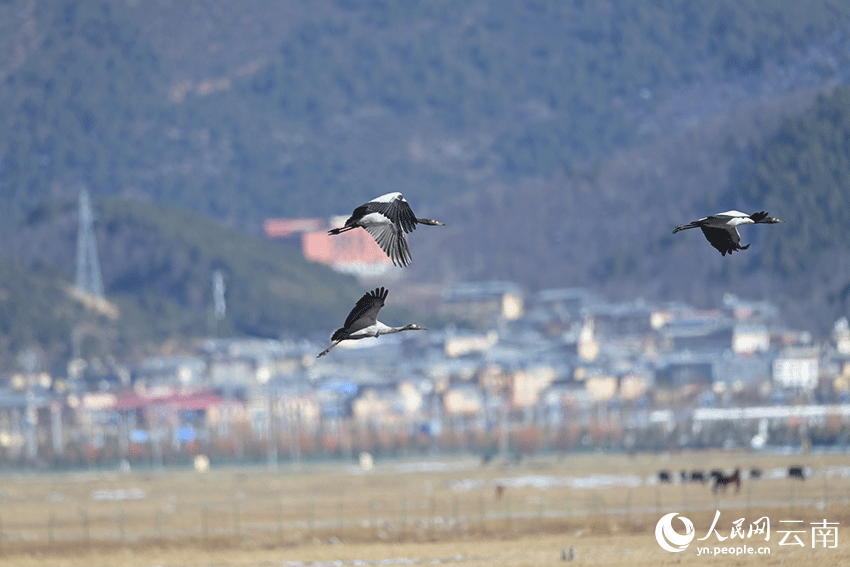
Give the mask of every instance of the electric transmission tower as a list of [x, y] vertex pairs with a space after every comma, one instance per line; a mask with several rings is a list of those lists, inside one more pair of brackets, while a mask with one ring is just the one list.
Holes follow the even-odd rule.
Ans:
[[83, 292], [96, 297], [102, 298], [104, 294], [102, 278], [98, 259], [96, 241], [93, 226], [93, 214], [87, 190], [82, 190], [79, 197], [79, 223], [77, 247], [76, 287], [79, 292]]

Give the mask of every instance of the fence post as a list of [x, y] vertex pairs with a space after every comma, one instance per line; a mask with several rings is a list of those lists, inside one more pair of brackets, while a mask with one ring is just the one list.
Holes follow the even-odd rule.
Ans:
[[234, 510], [234, 534], [237, 536], [241, 536], [242, 532], [241, 512], [241, 508], [238, 501], [234, 500], [233, 506]]
[[120, 539], [122, 542], [126, 542], [125, 520], [125, 516], [124, 505], [122, 501], [119, 506], [119, 527]]
[[510, 494], [505, 497], [505, 512], [507, 529], [508, 533], [513, 531], [512, 521], [511, 500]]
[[51, 545], [54, 543], [55, 517], [55, 511], [51, 510], [48, 521], [48, 540]]
[[542, 529], [545, 512], [546, 501], [544, 496], [541, 496], [538, 511], [538, 529]]
[[453, 521], [457, 527], [461, 525], [461, 520], [459, 516], [459, 498], [456, 493], [453, 498], [452, 511]]
[[480, 530], [481, 534], [486, 533], [486, 507], [484, 498], [481, 494], [479, 497], [479, 503], [480, 525]]
[[436, 524], [435, 520], [436, 516], [436, 498], [432, 496], [430, 502], [430, 511], [428, 521], [428, 525], [430, 529], [432, 539], [436, 537]]
[[83, 532], [84, 540], [86, 544], [90, 543], [90, 533], [89, 516], [86, 508], [79, 508], [79, 513], [81, 516], [81, 523]]
[[408, 509], [409, 503], [407, 498], [402, 499], [402, 517], [400, 535], [400, 539], [406, 539], [407, 530], [408, 522]]
[[656, 484], [655, 488], [656, 504], [656, 515], [660, 514], [661, 508], [661, 500], [660, 485]]
[[344, 501], [340, 499], [338, 509], [338, 518], [339, 534], [338, 538], [341, 542], [343, 540], [344, 532], [344, 512], [345, 510], [344, 505]]
[[283, 538], [283, 506], [282, 502], [279, 498], [276, 502], [276, 510], [277, 532], [277, 538], [280, 542]]

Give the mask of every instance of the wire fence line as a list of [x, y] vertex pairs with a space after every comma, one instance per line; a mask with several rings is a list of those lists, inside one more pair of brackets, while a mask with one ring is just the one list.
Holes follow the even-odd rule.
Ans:
[[769, 509], [778, 514], [822, 513], [850, 505], [850, 486], [832, 486], [826, 480], [821, 487], [776, 486], [765, 488], [747, 486], [734, 496], [713, 494], [706, 486], [647, 486], [615, 490], [566, 490], [556, 495], [507, 492], [500, 498], [493, 494], [462, 494], [421, 498], [307, 499], [295, 503], [280, 499], [268, 501], [215, 500], [193, 505], [151, 504], [139, 500], [76, 506], [57, 506], [17, 516], [0, 508], [0, 545], [48, 546], [68, 542], [87, 544], [133, 545], [150, 540], [165, 542], [196, 540], [200, 542], [227, 539], [235, 541], [287, 545], [307, 542], [380, 541], [422, 540], [473, 535], [540, 532], [585, 526], [594, 530], [653, 525], [662, 514], [669, 512], [712, 514], [715, 510], [755, 511]]

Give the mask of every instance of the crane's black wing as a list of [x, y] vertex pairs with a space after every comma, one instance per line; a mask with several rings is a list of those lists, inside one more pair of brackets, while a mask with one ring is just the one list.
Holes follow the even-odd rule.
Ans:
[[363, 205], [368, 211], [380, 213], [385, 216], [405, 233], [409, 233], [416, 229], [416, 218], [411, 208], [403, 196], [399, 194], [396, 198], [388, 202], [382, 202], [374, 201]]
[[368, 227], [364, 227], [373, 237], [377, 243], [392, 261], [394, 265], [401, 267], [406, 267], [411, 263], [412, 259], [407, 241], [402, 229], [395, 224], [385, 224], [383, 225], [373, 225]]
[[385, 288], [381, 287], [367, 293], [359, 299], [345, 321], [344, 328], [349, 334], [373, 324], [377, 321], [378, 312], [384, 305], [388, 292]]
[[737, 250], [746, 250], [750, 245], [740, 246], [740, 236], [735, 227], [732, 227], [728, 229], [705, 226], [700, 226], [702, 232], [711, 245], [720, 252], [724, 256], [728, 253], [730, 254]]

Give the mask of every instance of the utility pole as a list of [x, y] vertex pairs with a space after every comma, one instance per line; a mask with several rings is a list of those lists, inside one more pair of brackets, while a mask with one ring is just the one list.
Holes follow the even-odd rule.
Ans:
[[267, 443], [267, 467], [272, 470], [277, 470], [278, 464], [277, 433], [277, 423], [276, 408], [277, 396], [274, 388], [270, 388], [268, 395], [268, 420]]
[[223, 276], [221, 270], [216, 269], [213, 273], [212, 277], [213, 297], [213, 309], [215, 332], [216, 339], [219, 337], [220, 327], [220, 322], [225, 318], [226, 312], [225, 287]]

